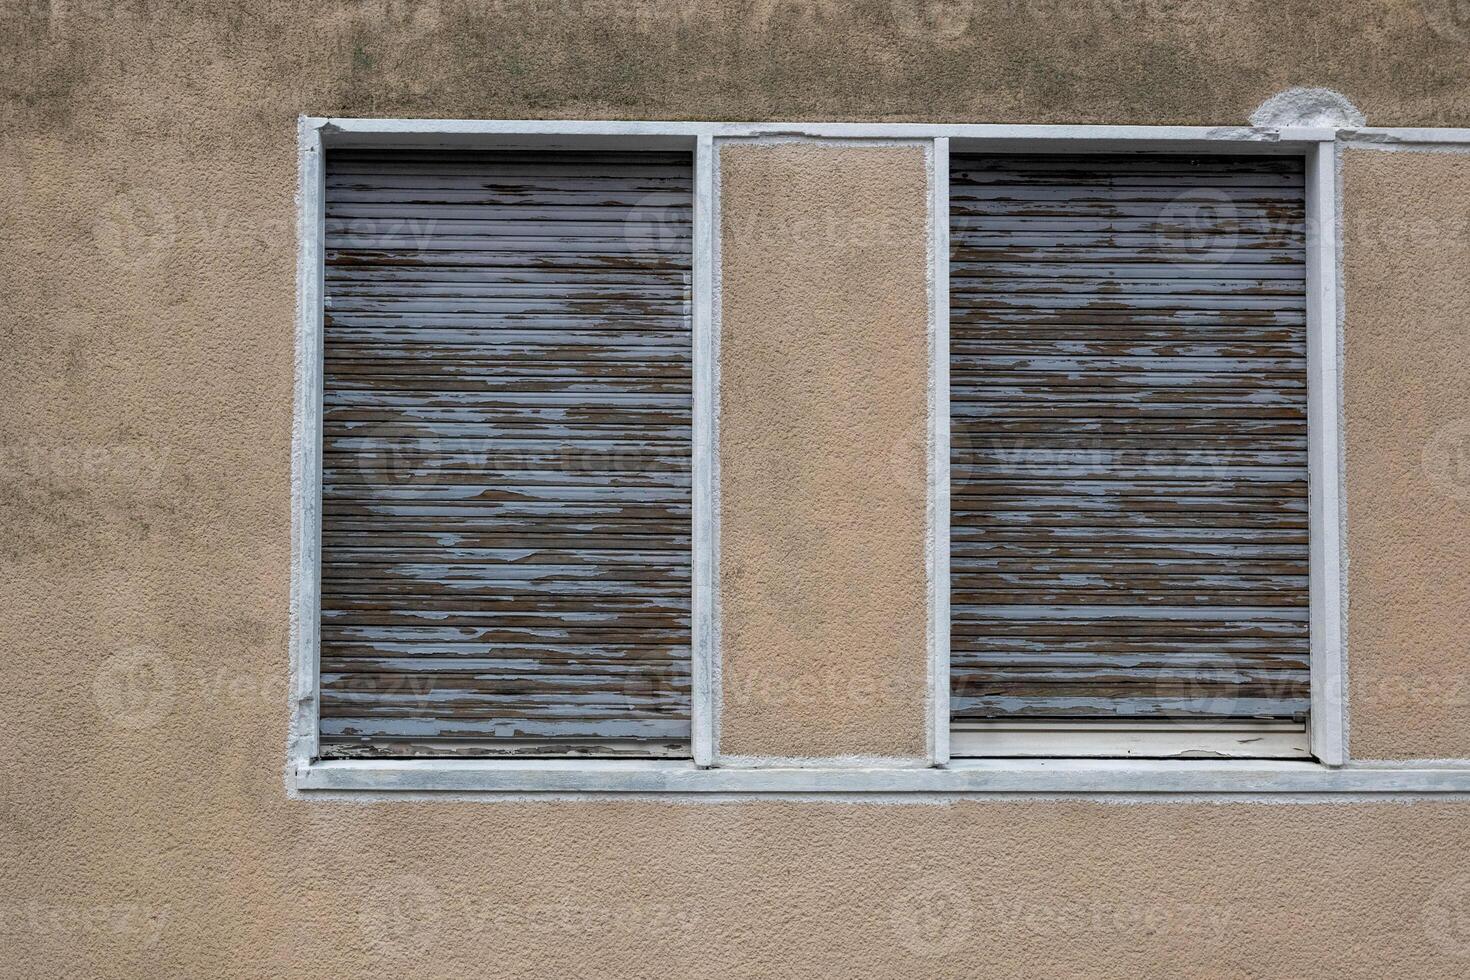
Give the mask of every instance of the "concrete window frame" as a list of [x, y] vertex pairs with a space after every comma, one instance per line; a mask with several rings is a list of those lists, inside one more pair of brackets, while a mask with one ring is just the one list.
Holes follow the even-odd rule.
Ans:
[[[299, 151], [296, 388], [293, 426], [290, 727], [285, 772], [286, 790], [293, 798], [353, 800], [583, 798], [672, 795], [714, 801], [731, 798], [852, 799], [878, 803], [1022, 797], [1140, 800], [1324, 800], [1470, 796], [1470, 760], [1356, 764], [1346, 757], [1343, 692], [1340, 433], [1337, 146], [1345, 139], [1437, 143], [1470, 141], [1470, 131], [1228, 127], [359, 119], [300, 118]], [[692, 149], [695, 155], [694, 718], [691, 760], [473, 759], [317, 760], [318, 657], [323, 216], [323, 155], [326, 147], [352, 145]], [[949, 758], [948, 547], [948, 156], [952, 148], [1033, 151], [1170, 150], [1218, 153], [1301, 153], [1308, 161], [1310, 363], [1309, 451], [1312, 462], [1312, 760], [1028, 758]], [[770, 767], [722, 767], [718, 749], [719, 664], [717, 398], [718, 382], [717, 139], [762, 138], [931, 141], [930, 410], [929, 532], [926, 543], [929, 585], [927, 756], [884, 768], [865, 761], [808, 765], [774, 759]]]
[[[1077, 136], [937, 137], [933, 187], [935, 304], [931, 387], [931, 543], [930, 601], [931, 675], [948, 679], [951, 616], [948, 591], [950, 542], [949, 445], [949, 159], [951, 152], [1029, 152], [1066, 154], [1129, 151], [1302, 158], [1305, 170], [1308, 405], [1310, 712], [1305, 734], [1299, 726], [1203, 724], [1188, 727], [1140, 724], [1121, 729], [1094, 725], [998, 725], [985, 732], [964, 732], [965, 746], [955, 757], [1180, 757], [1253, 758], [1305, 754], [1326, 766], [1341, 766], [1346, 758], [1343, 665], [1342, 451], [1340, 425], [1336, 131], [1331, 129], [1276, 130], [1274, 139], [1253, 142], [1214, 130], [1203, 138]], [[947, 684], [935, 684], [931, 753], [936, 766], [949, 763], [953, 749]]]
[[504, 149], [629, 149], [689, 152], [693, 163], [695, 194], [692, 226], [692, 355], [691, 716], [690, 759], [667, 763], [679, 767], [707, 767], [712, 763], [714, 726], [711, 681], [717, 617], [712, 607], [715, 546], [714, 407], [711, 234], [712, 140], [708, 135], [652, 132], [635, 134], [564, 132], [565, 127], [511, 124], [491, 133], [455, 133], [432, 123], [356, 128], [325, 119], [302, 117], [299, 121], [297, 372], [293, 431], [292, 762], [296, 773], [325, 764], [319, 760], [320, 566], [324, 307], [325, 151], [330, 147], [490, 147]]

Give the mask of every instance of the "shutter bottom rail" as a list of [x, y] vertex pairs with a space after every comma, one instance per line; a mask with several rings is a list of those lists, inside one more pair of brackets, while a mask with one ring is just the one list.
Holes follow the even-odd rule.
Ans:
[[957, 722], [950, 727], [951, 757], [1076, 758], [1311, 759], [1306, 723], [1291, 721], [1162, 722], [1114, 721], [1061, 721], [1051, 719], [1034, 721]]

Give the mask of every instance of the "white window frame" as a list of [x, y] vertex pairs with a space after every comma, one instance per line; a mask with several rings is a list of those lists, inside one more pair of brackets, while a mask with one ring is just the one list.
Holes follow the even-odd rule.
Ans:
[[[302, 117], [299, 122], [297, 378], [293, 428], [291, 706], [286, 779], [288, 793], [297, 799], [407, 799], [423, 794], [491, 799], [620, 797], [630, 794], [811, 799], [852, 797], [880, 802], [996, 796], [1091, 797], [1150, 800], [1225, 798], [1313, 800], [1423, 796], [1470, 797], [1470, 761], [1355, 764], [1345, 758], [1338, 364], [1339, 345], [1336, 147], [1340, 138], [1438, 143], [1470, 139], [1464, 130], [1377, 130], [1356, 135], [1323, 128], [1040, 126], [919, 124], [337, 119]], [[691, 149], [695, 158], [694, 272], [693, 760], [479, 759], [317, 760], [323, 256], [323, 150], [347, 145]], [[948, 154], [956, 150], [1171, 150], [1218, 153], [1302, 153], [1308, 162], [1309, 401], [1312, 675], [1311, 745], [1316, 760], [1015, 758], [951, 759], [949, 743]], [[770, 766], [722, 766], [719, 752], [718, 465], [718, 206], [715, 141], [749, 137], [931, 141], [930, 457], [927, 552], [929, 588], [927, 757], [881, 767], [870, 760], [772, 760]]]
[[[691, 699], [690, 760], [657, 761], [660, 767], [703, 768], [712, 763], [714, 731], [712, 677], [717, 618], [712, 607], [717, 591], [712, 585], [717, 551], [714, 463], [715, 359], [712, 325], [712, 140], [708, 134], [669, 132], [575, 132], [570, 124], [501, 124], [489, 132], [467, 132], [431, 121], [403, 125], [395, 121], [340, 121], [344, 123], [370, 122], [367, 126], [340, 125], [328, 119], [304, 117], [299, 120], [297, 375], [293, 443], [292, 705], [291, 764], [297, 775], [331, 764], [319, 759], [320, 709], [320, 569], [324, 303], [325, 181], [324, 154], [329, 147], [463, 147], [651, 150], [689, 152], [693, 166], [694, 204], [692, 220]], [[493, 767], [514, 771], [513, 759], [495, 759]]]

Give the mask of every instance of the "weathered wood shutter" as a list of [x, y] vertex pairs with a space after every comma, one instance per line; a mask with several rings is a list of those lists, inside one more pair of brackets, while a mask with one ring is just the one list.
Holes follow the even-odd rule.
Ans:
[[331, 152], [327, 161], [320, 746], [326, 757], [502, 754], [687, 755], [690, 732], [691, 162], [688, 154], [351, 150]]
[[957, 725], [1000, 719], [1302, 719], [1308, 708], [1308, 528], [1303, 166], [1300, 159], [1136, 155], [955, 156], [951, 166], [952, 714]]

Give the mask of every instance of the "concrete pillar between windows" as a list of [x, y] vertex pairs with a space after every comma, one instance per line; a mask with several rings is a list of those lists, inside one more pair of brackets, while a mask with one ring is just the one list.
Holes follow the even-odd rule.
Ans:
[[719, 435], [721, 670], [720, 756], [727, 764], [793, 758], [923, 760], [926, 741], [926, 461], [929, 336], [928, 147], [921, 144], [730, 140], [719, 144]]

